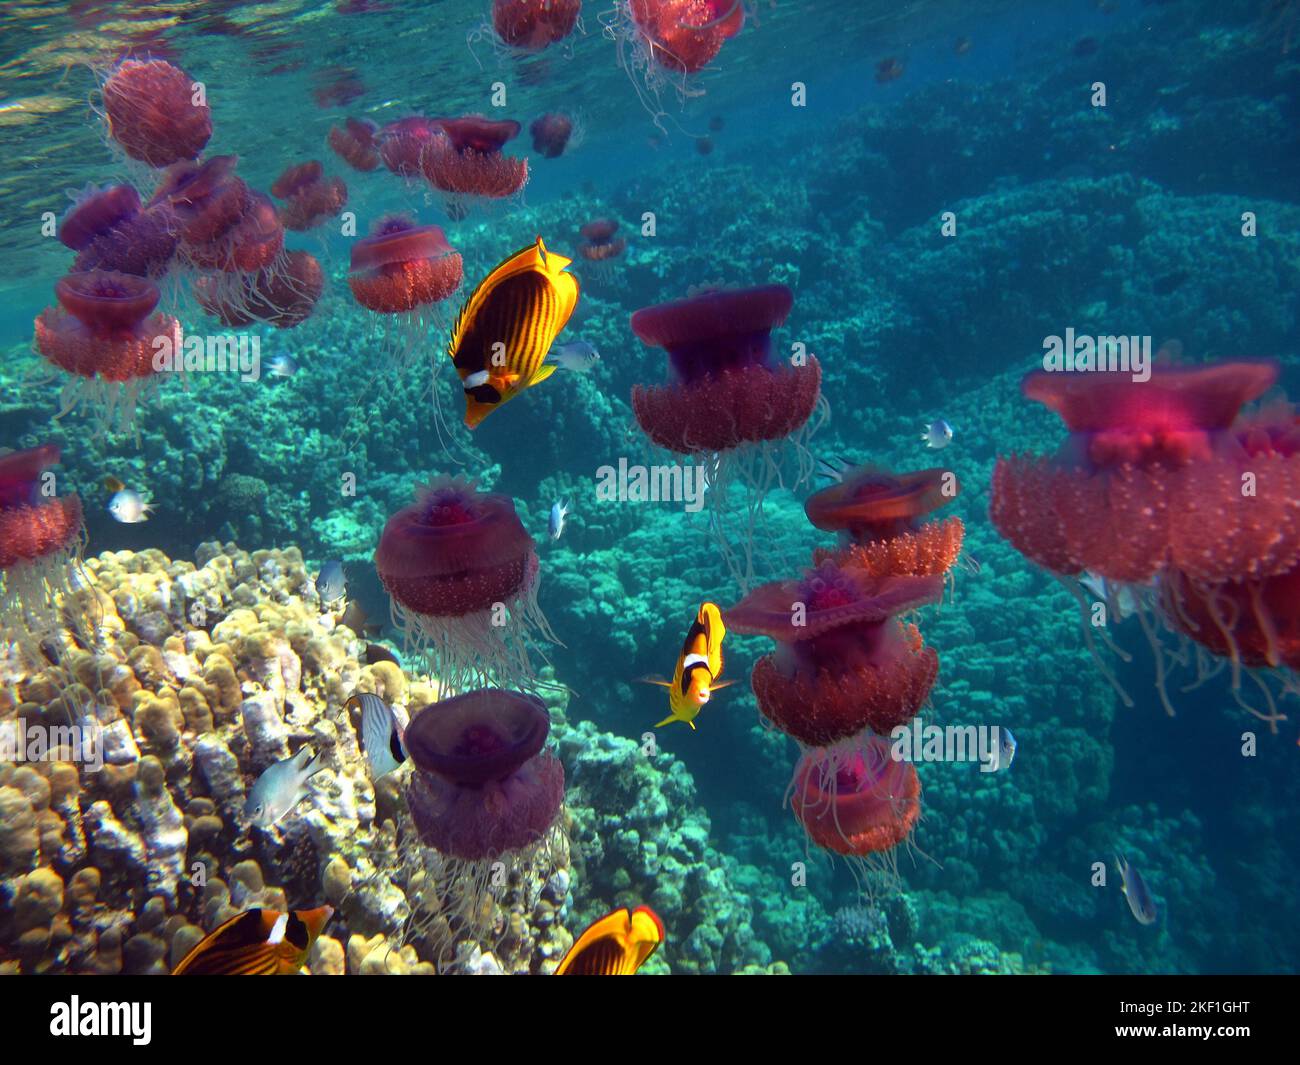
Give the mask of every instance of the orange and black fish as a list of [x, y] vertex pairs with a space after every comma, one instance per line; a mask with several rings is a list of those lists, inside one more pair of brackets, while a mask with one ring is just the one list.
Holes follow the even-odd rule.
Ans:
[[654, 678], [643, 678], [644, 682], [658, 685], [669, 690], [670, 715], [654, 726], [659, 727], [675, 721], [682, 721], [695, 730], [694, 719], [711, 697], [711, 693], [735, 682], [719, 680], [723, 669], [722, 642], [726, 632], [720, 610], [715, 603], [705, 602], [700, 607], [696, 618], [688, 632], [671, 681]]
[[333, 913], [331, 906], [285, 913], [254, 907], [229, 919], [195, 946], [173, 971], [172, 975], [290, 975], [298, 973], [304, 964], [312, 945]]
[[647, 905], [630, 912], [626, 907], [615, 910], [590, 925], [575, 942], [562, 961], [554, 975], [633, 975], [664, 941], [665, 931], [661, 919]]
[[462, 382], [466, 399], [465, 424], [472, 430], [494, 410], [524, 390], [543, 381], [555, 371], [556, 364], [543, 362], [554, 340], [567, 323], [579, 300], [579, 280], [565, 271], [573, 260], [546, 250], [540, 235], [535, 243], [513, 254], [489, 273], [467, 300], [454, 326], [447, 352]]

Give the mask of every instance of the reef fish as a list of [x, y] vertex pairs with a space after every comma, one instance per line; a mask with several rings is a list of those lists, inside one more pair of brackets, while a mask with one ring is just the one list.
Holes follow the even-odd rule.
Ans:
[[576, 340], [566, 343], [553, 345], [547, 357], [547, 361], [570, 371], [582, 373], [590, 371], [600, 360], [599, 351], [586, 340]]
[[1018, 744], [1013, 733], [1003, 725], [998, 727], [998, 746], [993, 755], [991, 769], [995, 771], [1009, 769], [1013, 763]]
[[294, 756], [271, 765], [261, 775], [249, 793], [244, 808], [244, 814], [254, 824], [264, 828], [274, 825], [293, 809], [304, 795], [306, 781], [323, 767], [318, 756], [311, 758], [311, 749], [304, 746]]
[[268, 371], [271, 376], [288, 378], [293, 376], [298, 371], [298, 365], [296, 361], [291, 355], [282, 352], [273, 356], [268, 365]]
[[950, 424], [944, 419], [939, 419], [927, 425], [920, 438], [929, 449], [941, 450], [947, 447], [953, 438], [953, 430]]
[[350, 697], [345, 706], [360, 709], [360, 734], [361, 745], [370, 767], [372, 780], [377, 780], [398, 768], [407, 758], [403, 737], [409, 719], [403, 710], [389, 704], [373, 693], [357, 693]]
[[334, 602], [343, 598], [346, 592], [346, 578], [342, 563], [336, 559], [324, 562], [315, 580], [315, 586], [322, 605]]
[[1136, 586], [1110, 581], [1106, 578], [1090, 571], [1085, 571], [1079, 579], [1080, 585], [1096, 596], [1098, 601], [1104, 604], [1116, 614], [1115, 621], [1122, 621], [1138, 612], [1140, 604]]
[[648, 906], [641, 906], [631, 912], [625, 907], [615, 910], [591, 924], [574, 943], [557, 968], [555, 975], [634, 975], [665, 939], [665, 931], [661, 919]]
[[1142, 925], [1154, 924], [1158, 916], [1158, 908], [1141, 874], [1118, 853], [1115, 857], [1117, 868], [1121, 877], [1121, 890], [1135, 919]]
[[315, 909], [294, 911], [287, 913], [258, 908], [249, 909], [228, 920], [199, 942], [176, 967], [171, 975], [296, 975], [304, 964], [312, 945], [333, 913], [333, 908], [327, 905]]
[[539, 384], [554, 372], [558, 364], [544, 360], [558, 333], [565, 327], [579, 300], [579, 285], [576, 276], [564, 272], [573, 260], [547, 251], [540, 235], [535, 243], [504, 260], [476, 287], [458, 315], [447, 351], [463, 384], [466, 400], [465, 424], [473, 430], [493, 411], [529, 387]]
[[569, 506], [567, 502], [556, 501], [550, 512], [548, 524], [548, 535], [552, 541], [558, 541], [562, 534], [565, 526], [565, 519], [569, 511]]
[[146, 521], [154, 508], [154, 504], [148, 501], [137, 492], [124, 486], [115, 491], [108, 504], [107, 510], [115, 520], [121, 523], [131, 524]]
[[706, 602], [702, 604], [686, 637], [671, 681], [654, 678], [643, 678], [644, 682], [664, 687], [669, 690], [670, 715], [656, 724], [656, 729], [677, 720], [686, 723], [695, 731], [694, 720], [714, 692], [735, 682], [719, 680], [723, 669], [722, 643], [725, 636], [725, 629], [720, 610], [715, 603]]

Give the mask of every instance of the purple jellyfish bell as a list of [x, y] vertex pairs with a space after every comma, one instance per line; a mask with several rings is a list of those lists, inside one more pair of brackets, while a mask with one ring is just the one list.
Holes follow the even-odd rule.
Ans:
[[667, 349], [673, 370], [683, 384], [691, 384], [711, 375], [756, 365], [771, 368], [771, 330], [785, 322], [794, 302], [790, 288], [777, 284], [744, 289], [709, 289], [689, 298], [636, 310], [631, 319], [631, 328], [644, 343]]
[[444, 854], [474, 862], [522, 849], [541, 839], [556, 819], [563, 798], [564, 776], [560, 761], [543, 749], [549, 732], [549, 717], [543, 702], [534, 696], [500, 689], [480, 689], [435, 703], [415, 713], [403, 738], [416, 770], [411, 776], [407, 797], [414, 822], [422, 840]]

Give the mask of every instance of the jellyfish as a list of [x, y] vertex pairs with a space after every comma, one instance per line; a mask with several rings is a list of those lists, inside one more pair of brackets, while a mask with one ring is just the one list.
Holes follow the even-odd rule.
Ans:
[[[430, 329], [443, 326], [436, 309], [459, 288], [463, 275], [462, 257], [447, 241], [443, 230], [436, 225], [420, 226], [412, 216], [395, 214], [379, 218], [368, 236], [353, 243], [349, 286], [357, 303], [376, 314], [376, 322], [384, 321], [385, 346], [399, 366], [404, 366], [411, 352], [421, 349]], [[443, 360], [435, 360], [434, 372]]]
[[131, 157], [157, 168], [196, 158], [207, 144], [212, 132], [211, 114], [199, 84], [181, 69], [162, 59], [145, 60], [125, 59], [117, 66], [103, 86], [103, 103], [111, 138]]
[[670, 79], [681, 99], [703, 94], [688, 80], [716, 58], [726, 40], [736, 35], [744, 27], [745, 13], [741, 0], [617, 0], [613, 8], [601, 16], [605, 36], [616, 41], [620, 65], [626, 70], [643, 105], [658, 121], [663, 112], [661, 101], [663, 89]]
[[154, 312], [161, 296], [157, 285], [145, 278], [108, 271], [69, 273], [55, 285], [57, 304], [47, 308], [35, 319], [35, 348], [49, 363], [72, 376], [62, 391], [60, 418], [84, 402], [92, 407], [98, 432], [131, 432], [138, 443], [135, 413], [139, 400], [156, 385], [155, 355], [168, 350], [175, 355], [181, 351], [182, 329], [174, 317]]
[[581, 0], [493, 0], [491, 13], [493, 29], [499, 40], [508, 47], [530, 53], [539, 52], [569, 36], [576, 27], [581, 12]]
[[177, 219], [177, 232], [184, 247], [203, 246], [219, 240], [247, 214], [251, 192], [235, 171], [239, 158], [234, 155], [212, 156], [202, 163], [184, 161], [176, 163], [165, 170], [149, 202], [149, 207], [167, 207]]
[[534, 543], [519, 520], [511, 497], [479, 491], [473, 483], [459, 478], [442, 477], [417, 489], [415, 503], [395, 513], [386, 524], [375, 553], [376, 570], [391, 598], [393, 624], [403, 635], [407, 647], [428, 657], [430, 671], [447, 689], [460, 690], [491, 682], [526, 688], [535, 684], [526, 643], [538, 637], [557, 642], [537, 602], [539, 563]]
[[[1122, 658], [1129, 658], [1090, 617], [1091, 607], [1076, 578], [1085, 571], [1106, 582], [1108, 604], [1115, 608], [1120, 592], [1132, 589], [1135, 613], [1154, 655], [1157, 691], [1168, 714], [1175, 712], [1166, 690], [1166, 670], [1186, 658], [1163, 647], [1157, 626], [1186, 635], [1189, 628], [1214, 642], [1211, 627], [1231, 616], [1231, 596], [1221, 589], [1240, 583], [1249, 590], [1300, 565], [1300, 454], [1289, 443], [1291, 428], [1283, 424], [1276, 439], [1259, 426], [1235, 430], [1242, 406], [1264, 394], [1277, 379], [1277, 366], [1265, 361], [1233, 361], [1194, 367], [1158, 365], [1145, 382], [1115, 371], [1032, 373], [1023, 380], [1022, 391], [1062, 416], [1070, 435], [1054, 457], [1016, 456], [1000, 458], [994, 472], [989, 513], [997, 530], [1021, 553], [1059, 579], [1078, 600], [1085, 638], [1100, 668], [1127, 706], [1133, 704], [1094, 642], [1098, 638]], [[1241, 702], [1236, 674], [1232, 691]]]
[[[632, 315], [631, 328], [644, 343], [667, 349], [674, 380], [661, 386], [635, 385], [631, 396], [635, 418], [652, 443], [681, 455], [702, 457], [711, 477], [707, 497], [715, 538], [723, 560], [743, 589], [753, 580], [753, 525], [761, 516], [763, 498], [774, 484], [794, 489], [810, 477], [813, 464], [804, 444], [827, 414], [820, 387], [821, 371], [816, 356], [804, 355], [783, 366], [772, 359], [770, 330], [784, 322], [794, 302], [791, 291], [781, 284], [738, 290], [708, 290], [692, 297], [639, 310]], [[726, 525], [729, 486], [735, 479], [744, 482], [749, 523], [737, 548]], [[780, 446], [789, 440], [797, 463], [792, 480], [786, 485]]]
[[816, 560], [832, 559], [879, 576], [925, 576], [949, 573], [961, 553], [965, 526], [956, 515], [936, 522], [922, 520], [956, 496], [958, 485], [951, 473], [938, 467], [899, 476], [874, 467], [862, 467], [841, 473], [839, 481], [811, 495], [804, 504], [809, 521], [817, 528], [841, 534], [842, 546], [836, 551], [818, 550]]
[[381, 128], [375, 138], [381, 160], [390, 171], [402, 177], [411, 178], [421, 176], [423, 158], [430, 145], [442, 132], [437, 120], [421, 116], [410, 116], [390, 123]]
[[225, 274], [246, 273], [272, 268], [284, 251], [284, 227], [275, 206], [267, 196], [250, 190], [243, 211], [221, 235], [204, 243], [182, 243], [182, 254], [191, 265], [202, 270], [215, 270]]
[[435, 120], [442, 135], [434, 136], [428, 143], [421, 158], [421, 169], [427, 181], [440, 192], [453, 209], [462, 209], [479, 203], [504, 199], [517, 195], [528, 181], [528, 159], [504, 155], [501, 148], [521, 130], [519, 123], [511, 120], [495, 121], [475, 115], [458, 118], [443, 118]]
[[336, 154], [355, 170], [369, 172], [376, 170], [382, 162], [376, 140], [378, 128], [372, 121], [350, 117], [340, 126], [331, 127], [328, 137], [329, 144]]
[[300, 232], [314, 228], [327, 218], [337, 215], [347, 203], [347, 187], [340, 178], [324, 178], [322, 163], [313, 160], [290, 168], [283, 172], [271, 187], [271, 195], [286, 202], [279, 210], [279, 219], [286, 229]]
[[532, 139], [534, 150], [541, 154], [546, 158], [558, 158], [568, 149], [577, 147], [581, 140], [581, 129], [575, 131], [575, 123], [569, 115], [557, 112], [550, 112], [540, 116], [531, 123], [529, 129]]
[[99, 269], [156, 278], [166, 273], [178, 245], [175, 219], [166, 207], [143, 209], [138, 192], [131, 185], [119, 184], [99, 189], [89, 185], [60, 222], [58, 238], [66, 246], [77, 253], [72, 272]]
[[53, 495], [54, 478], [48, 469], [60, 461], [60, 449], [53, 444], [35, 448], [0, 455], [0, 638], [29, 652], [59, 627], [59, 607], [71, 589], [70, 577], [78, 562], [85, 535], [81, 503], [76, 495]]
[[489, 688], [472, 690], [415, 710], [403, 739], [414, 765], [405, 794], [419, 846], [404, 848], [403, 865], [415, 872], [406, 878], [413, 888], [407, 892], [415, 911], [409, 935], [422, 939], [442, 955], [461, 935], [481, 939], [494, 929], [497, 896], [513, 881], [526, 880], [529, 870], [566, 845], [561, 819], [565, 782], [562, 764], [545, 746], [549, 732], [549, 715], [540, 698], [515, 691]]
[[605, 283], [610, 283], [616, 275], [617, 268], [616, 263], [624, 254], [627, 245], [626, 238], [615, 236], [619, 226], [618, 221], [607, 218], [598, 218], [584, 224], [579, 231], [583, 241], [578, 245], [578, 255], [589, 265], [583, 266], [583, 273], [598, 279]]
[[193, 291], [201, 306], [229, 327], [243, 327], [259, 320], [281, 329], [295, 328], [310, 316], [323, 290], [324, 276], [318, 260], [305, 250], [289, 251], [276, 267], [239, 275], [239, 289], [235, 292], [212, 275], [196, 278]]
[[[1230, 665], [1233, 693], [1242, 707], [1269, 724], [1275, 734], [1282, 717], [1269, 686], [1255, 678], [1265, 700], [1265, 710], [1252, 706], [1238, 695], [1244, 670], [1285, 670], [1283, 693], [1300, 693], [1294, 673], [1300, 669], [1300, 563], [1281, 573], [1264, 576], [1249, 574], [1223, 581], [1205, 581], [1175, 567], [1167, 567], [1157, 579], [1160, 613], [1166, 625]], [[1278, 465], [1300, 454], [1300, 420], [1289, 405], [1282, 403], [1253, 415], [1243, 416], [1234, 427], [1234, 434], [1248, 458], [1248, 466], [1265, 480]]]
[[895, 758], [890, 740], [875, 735], [865, 737], [848, 757], [815, 750], [804, 753], [796, 769], [789, 799], [794, 813], [810, 839], [821, 848], [862, 863], [867, 869], [896, 875], [895, 849], [908, 840], [921, 815], [919, 777], [913, 763]]
[[1243, 475], [1252, 472], [1249, 457], [1230, 430], [1243, 404], [1259, 398], [1276, 381], [1277, 369], [1272, 363], [1240, 361], [1193, 367], [1155, 366], [1148, 381], [1134, 381], [1130, 374], [1111, 371], [1032, 373], [1023, 380], [1022, 392], [1062, 416], [1070, 435], [1054, 457], [1016, 456], [1000, 458], [994, 472], [989, 513], [996, 528], [1023, 555], [1053, 573], [1072, 576], [1086, 570], [1113, 581], [1145, 584], [1167, 563], [1204, 582], [1281, 573], [1300, 561], [1300, 512], [1292, 502], [1300, 496], [1300, 456], [1277, 456], [1262, 468], [1258, 493], [1243, 506]]
[[925, 644], [916, 624], [899, 622], [898, 615], [939, 599], [944, 585], [941, 575], [877, 577], [827, 561], [807, 572], [802, 580], [773, 583], [756, 588], [723, 615], [729, 629], [737, 633], [766, 636], [777, 642], [776, 652], [762, 657], [754, 666], [750, 680], [763, 718], [800, 743], [812, 747], [827, 747], [852, 738], [867, 730], [885, 735], [911, 720], [927, 701], [938, 672], [938, 655]]

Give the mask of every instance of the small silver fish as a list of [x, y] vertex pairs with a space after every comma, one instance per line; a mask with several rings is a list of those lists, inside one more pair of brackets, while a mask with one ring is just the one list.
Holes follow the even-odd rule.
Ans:
[[1017, 748], [1017, 742], [1012, 732], [1004, 726], [998, 726], [998, 746], [991, 760], [991, 771], [999, 771], [1009, 769], [1013, 763]]
[[400, 707], [392, 706], [373, 693], [357, 693], [348, 700], [348, 707], [359, 706], [361, 711], [360, 742], [370, 767], [372, 780], [377, 780], [398, 768], [407, 758], [404, 743], [404, 732], [410, 718]]
[[1115, 858], [1117, 867], [1121, 877], [1121, 891], [1125, 896], [1134, 918], [1142, 925], [1151, 925], [1158, 919], [1158, 908], [1141, 874], [1127, 862], [1123, 856], [1117, 854]]
[[269, 375], [278, 377], [289, 378], [295, 374], [299, 367], [295, 359], [289, 354], [281, 352], [273, 356], [267, 367]]
[[331, 560], [324, 562], [315, 580], [315, 587], [322, 606], [334, 602], [343, 598], [346, 592], [346, 578], [341, 561], [335, 560]]
[[249, 792], [244, 808], [244, 814], [255, 826], [268, 827], [277, 823], [296, 806], [303, 796], [307, 780], [322, 768], [319, 755], [311, 759], [311, 749], [305, 746], [292, 757], [273, 764], [264, 771]]
[[114, 494], [110, 500], [107, 509], [111, 516], [119, 522], [129, 524], [146, 521], [154, 508], [154, 504], [146, 500], [137, 492], [128, 488], [123, 488]]
[[1115, 621], [1122, 621], [1138, 612], [1140, 605], [1138, 595], [1133, 586], [1109, 581], [1107, 578], [1085, 570], [1083, 576], [1079, 578], [1079, 583], [1116, 614]]
[[926, 426], [924, 431], [921, 435], [921, 440], [931, 449], [940, 450], [947, 447], [953, 439], [953, 430], [950, 424], [944, 419], [938, 419]]
[[548, 524], [548, 533], [551, 541], [557, 541], [563, 533], [565, 525], [565, 519], [570, 510], [568, 502], [556, 501], [551, 509]]
[[840, 456], [831, 456], [827, 458], [819, 458], [816, 463], [819, 476], [836, 483], [842, 482], [845, 471], [851, 468], [849, 463]]
[[552, 345], [546, 360], [568, 370], [581, 373], [590, 371], [601, 359], [598, 350], [588, 342], [581, 339], [569, 342]]

